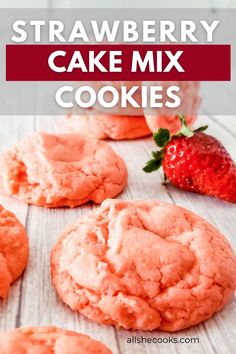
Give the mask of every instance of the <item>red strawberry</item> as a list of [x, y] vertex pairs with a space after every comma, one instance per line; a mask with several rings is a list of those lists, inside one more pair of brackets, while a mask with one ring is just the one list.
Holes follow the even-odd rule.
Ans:
[[236, 202], [236, 165], [222, 144], [215, 138], [202, 132], [208, 127], [206, 126], [193, 131], [186, 126], [184, 116], [178, 115], [181, 121], [182, 127], [179, 133], [170, 137], [170, 132], [166, 129], [160, 129], [153, 135], [156, 145], [162, 149], [152, 153], [152, 159], [148, 161], [143, 170], [148, 173], [157, 170], [162, 166], [164, 171], [165, 177], [174, 185], [180, 188], [188, 191], [195, 192], [212, 196], [234, 203]]

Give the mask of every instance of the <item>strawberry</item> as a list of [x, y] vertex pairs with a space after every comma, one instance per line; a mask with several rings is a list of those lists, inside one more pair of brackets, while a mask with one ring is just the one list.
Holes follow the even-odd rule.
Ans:
[[219, 198], [234, 203], [236, 202], [236, 165], [222, 144], [217, 139], [212, 136], [208, 135], [203, 132], [207, 129], [207, 125], [194, 131], [187, 127], [184, 116], [179, 115], [182, 127], [177, 134], [170, 136], [168, 129], [160, 129], [153, 134], [154, 142], [161, 149], [152, 153], [152, 159], [147, 162], [143, 170], [148, 173], [158, 170], [162, 166], [164, 171], [165, 179], [167, 179], [174, 185], [184, 190], [195, 192]]

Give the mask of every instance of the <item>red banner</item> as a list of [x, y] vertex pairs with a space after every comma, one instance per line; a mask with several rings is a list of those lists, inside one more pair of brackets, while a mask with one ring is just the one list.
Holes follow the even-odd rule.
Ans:
[[[146, 45], [114, 45], [110, 44], [94, 45], [14, 45], [10, 44], [6, 46], [6, 81], [13, 81], [127, 81], [230, 81], [231, 75], [231, 49], [230, 45]], [[77, 53], [77, 58], [72, 59], [75, 50]], [[101, 57], [93, 60], [103, 50]], [[116, 69], [121, 72], [114, 72], [114, 65]], [[49, 64], [49, 58], [51, 58], [51, 67]], [[55, 72], [53, 68], [60, 71], [62, 72]], [[54, 51], [57, 55], [53, 59]], [[114, 51], [116, 51], [116, 56], [114, 57]], [[115, 58], [116, 64], [113, 63]], [[72, 61], [74, 61], [74, 67]]]

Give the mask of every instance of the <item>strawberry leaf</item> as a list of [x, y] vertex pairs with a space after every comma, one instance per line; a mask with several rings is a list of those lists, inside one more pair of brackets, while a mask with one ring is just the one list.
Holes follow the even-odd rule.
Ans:
[[168, 142], [169, 142], [170, 138], [170, 133], [168, 129], [161, 128], [157, 130], [159, 131], [153, 133], [153, 137], [155, 142], [158, 147], [165, 147]]
[[159, 161], [159, 160], [163, 158], [164, 154], [164, 150], [163, 149], [159, 151], [154, 151], [152, 152], [152, 156], [153, 160]]
[[201, 132], [205, 131], [208, 127], [208, 125], [204, 126], [198, 128], [193, 131], [195, 132]]
[[162, 159], [158, 160], [152, 160], [154, 159], [150, 160], [146, 163], [146, 165], [143, 169], [144, 172], [149, 173], [150, 173], [157, 170], [161, 167], [162, 163]]
[[194, 135], [193, 131], [189, 128], [188, 128], [184, 115], [180, 114], [178, 114], [178, 116], [181, 122], [181, 130], [175, 135], [177, 136], [181, 136], [192, 137]]

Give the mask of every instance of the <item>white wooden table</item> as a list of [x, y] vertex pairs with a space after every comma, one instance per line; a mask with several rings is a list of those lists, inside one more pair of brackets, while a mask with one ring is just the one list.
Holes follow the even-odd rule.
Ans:
[[[49, 261], [50, 250], [65, 227], [93, 207], [90, 203], [74, 209], [48, 209], [30, 206], [11, 198], [0, 196], [0, 203], [10, 210], [14, 212], [26, 227], [30, 240], [30, 257], [28, 266], [22, 277], [12, 286], [8, 299], [4, 302], [0, 301], [0, 329], [5, 330], [21, 326], [54, 325], [89, 334], [93, 337], [101, 340], [109, 346], [115, 354], [152, 353], [194, 353], [198, 354], [231, 353], [236, 353], [236, 309], [234, 300], [221, 311], [209, 320], [199, 325], [175, 334], [163, 333], [158, 331], [150, 332], [131, 332], [123, 330], [117, 330], [111, 326], [102, 326], [86, 319], [81, 315], [74, 313], [59, 300], [51, 283]], [[164, 187], [161, 183], [161, 172], [148, 175], [141, 170], [155, 145], [150, 138], [135, 141], [111, 142], [112, 147], [126, 160], [129, 171], [129, 182], [127, 188], [119, 197], [123, 199], [159, 199], [180, 205], [202, 216], [222, 232], [236, 249], [235, 218], [236, 207], [234, 205], [211, 198], [180, 191], [169, 185]], [[57, 131], [57, 121], [62, 118], [39, 117], [0, 117], [0, 152], [9, 147], [20, 138], [34, 131]], [[213, 117], [201, 116], [196, 124], [210, 124], [208, 132], [221, 140], [232, 155], [236, 153], [236, 117]], [[132, 335], [154, 337], [199, 337], [199, 344], [129, 344], [125, 341]]]

